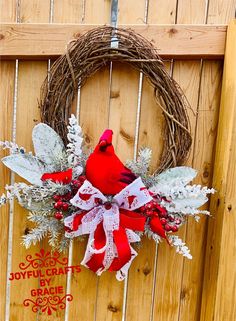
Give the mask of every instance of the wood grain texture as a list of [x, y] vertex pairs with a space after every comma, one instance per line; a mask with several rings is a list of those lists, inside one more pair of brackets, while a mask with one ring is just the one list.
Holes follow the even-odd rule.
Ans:
[[52, 19], [53, 23], [62, 23], [66, 24], [73, 23], [81, 23], [83, 19], [84, 10], [83, 5], [83, 0], [54, 0], [53, 10], [53, 14]]
[[[229, 278], [225, 284], [221, 283], [222, 278], [218, 274], [218, 265], [220, 258], [219, 246], [222, 246], [230, 250], [231, 248], [226, 245], [221, 238], [223, 234], [223, 228], [222, 224], [226, 209], [222, 208], [223, 204], [217, 206], [217, 200], [221, 198], [221, 195], [227, 195], [225, 189], [221, 189], [217, 184], [219, 183], [218, 179], [222, 174], [222, 183], [225, 178], [223, 171], [219, 172], [217, 162], [215, 160], [213, 186], [218, 190], [220, 195], [212, 197], [212, 200], [210, 208], [212, 215], [214, 215], [214, 219], [209, 220], [208, 224], [206, 260], [205, 265], [202, 299], [201, 320], [220, 320], [220, 317], [227, 321], [235, 318], [235, 312], [231, 304], [228, 309], [225, 308], [229, 301], [235, 301], [235, 292], [232, 291], [232, 285], [235, 281], [235, 272], [231, 271]], [[207, 23], [211, 24], [220, 23], [228, 23], [234, 16], [234, 12], [236, 4], [236, 0], [231, 0], [227, 1], [227, 6], [224, 1], [219, 0], [215, 0], [209, 2], [209, 8], [208, 12]], [[223, 153], [227, 157], [229, 154], [228, 147], [225, 140], [221, 146]], [[215, 306], [216, 295], [219, 300], [219, 298], [217, 290], [215, 290], [220, 288], [223, 294], [221, 298], [221, 302], [218, 301]], [[224, 135], [228, 138], [233, 129], [227, 126], [228, 133]], [[219, 63], [215, 63], [215, 70], [219, 69]], [[231, 231], [231, 224], [229, 228], [229, 233], [234, 233], [234, 227]], [[211, 287], [213, 295], [209, 296], [209, 287]], [[236, 42], [232, 39], [229, 44], [232, 45]], [[209, 269], [211, 262], [215, 263], [209, 271]], [[225, 235], [228, 242], [230, 234]], [[233, 245], [235, 238], [232, 236], [231, 240]], [[230, 48], [232, 55], [235, 48]], [[223, 110], [220, 107], [220, 116]], [[223, 241], [221, 245], [219, 245], [219, 241]], [[226, 289], [230, 291], [225, 294]], [[231, 67], [229, 67], [229, 72], [231, 72]], [[221, 164], [226, 166], [226, 162]], [[229, 261], [227, 268], [230, 267]], [[224, 313], [221, 307], [224, 307]], [[221, 127], [219, 124], [219, 131]], [[232, 179], [232, 173], [230, 173]], [[212, 300], [210, 303], [209, 299]]]
[[156, 249], [155, 242], [144, 237], [143, 236], [141, 247], [136, 248], [138, 255], [133, 262], [129, 272], [129, 277], [127, 297], [126, 320], [133, 320], [137, 321], [146, 320], [150, 320], [152, 312], [153, 289], [153, 285], [155, 274], [155, 259]]
[[[176, 254], [174, 249], [170, 250], [165, 244], [160, 244], [158, 250], [155, 297], [154, 306], [153, 320], [160, 320], [164, 319], [171, 320], [180, 320], [179, 318], [180, 300], [182, 292], [182, 274], [184, 261], [183, 258]], [[177, 62], [176, 61], [172, 64], [173, 74], [174, 78], [179, 82], [191, 105], [193, 110], [196, 112], [198, 105], [198, 95], [200, 80], [200, 62], [194, 61], [185, 62], [181, 61]], [[184, 23], [181, 16], [182, 12], [181, 6], [183, 5], [181, 0], [175, 3], [172, 1], [168, 1], [165, 5], [167, 12], [173, 12], [177, 14], [174, 17], [169, 15], [168, 17], [174, 22], [180, 23]], [[188, 110], [192, 129], [192, 135], [194, 135], [196, 123], [196, 118], [192, 111]], [[178, 234], [184, 239], [186, 231], [185, 227], [183, 227]], [[188, 164], [191, 165], [193, 154], [191, 151]], [[157, 9], [156, 15], [158, 15], [158, 11]], [[155, 23], [155, 19], [151, 21]], [[152, 13], [152, 20], [154, 17]]]
[[[47, 62], [23, 62], [19, 61], [18, 86], [16, 124], [16, 141], [21, 146], [25, 146], [28, 151], [33, 149], [32, 147], [31, 134], [33, 126], [39, 121], [38, 99], [41, 85], [47, 74]], [[12, 258], [12, 271], [18, 271], [20, 262], [24, 262], [27, 254], [33, 254], [40, 249], [40, 244], [33, 246], [27, 251], [21, 244], [21, 236], [28, 232], [26, 230], [32, 227], [29, 223], [26, 218], [28, 212], [22, 208], [15, 201], [14, 214], [13, 243]], [[15, 284], [11, 283], [11, 301], [10, 320], [20, 320], [24, 321], [29, 320], [36, 320], [36, 314], [32, 312], [31, 308], [22, 308], [23, 299], [30, 297], [30, 290], [38, 287], [38, 279], [30, 279], [26, 281], [24, 280], [19, 280], [17, 284], [17, 290], [13, 290]], [[32, 0], [33, 1], [22, 0], [20, 3], [19, 13], [20, 11], [19, 19], [20, 21], [33, 22], [49, 22], [49, 13], [50, 1]], [[22, 179], [16, 176], [16, 181], [22, 181]]]
[[[0, 111], [1, 115], [0, 122], [0, 141], [11, 140], [12, 138], [13, 103], [14, 91], [15, 69], [15, 61], [8, 62], [0, 60]], [[0, 208], [0, 246], [1, 250], [0, 259], [1, 263], [0, 272], [0, 281], [1, 285], [0, 292], [0, 319], [4, 321], [5, 315], [5, 310], [9, 306], [5, 306], [10, 302], [6, 302], [6, 288], [8, 256], [8, 251], [9, 231], [9, 221], [10, 209], [8, 205]], [[0, 1], [0, 22], [16, 22], [16, 4], [14, 0], [10, 0], [6, 3]], [[0, 190], [0, 194], [5, 193], [4, 186], [10, 183], [10, 171], [5, 168], [1, 162], [0, 164], [0, 179], [1, 183]], [[6, 156], [9, 152], [0, 150], [0, 158]]]
[[[128, 287], [127, 297], [126, 320], [152, 320], [153, 312], [154, 297], [156, 288], [156, 273], [160, 272], [156, 269], [157, 253], [157, 247], [154, 241], [143, 237], [141, 246], [138, 250], [138, 255], [135, 259], [130, 269]], [[163, 145], [163, 140], [164, 118], [160, 109], [157, 105], [155, 100], [153, 87], [149, 84], [148, 80], [144, 78], [142, 87], [141, 106], [138, 143], [139, 148], [146, 146], [151, 148], [153, 153], [150, 170], [152, 171], [157, 168]], [[149, 2], [147, 22], [149, 24], [150, 14], [152, 14], [152, 20], [155, 14], [159, 16], [160, 12], [155, 12], [154, 3]], [[170, 3], [168, 1], [166, 5], [162, 6], [162, 10], [168, 11], [170, 8]], [[167, 15], [165, 23], [170, 22]], [[170, 65], [166, 63], [166, 67], [169, 71]]]
[[34, 0], [30, 1], [26, 0], [22, 0], [19, 2], [20, 6], [19, 10], [20, 12], [20, 23], [40, 23], [44, 22], [45, 23], [49, 22], [50, 10], [50, 1], [48, 0]]
[[[79, 107], [79, 121], [85, 135], [85, 141], [91, 148], [95, 147], [100, 136], [103, 130], [108, 127], [109, 94], [110, 82], [109, 69], [108, 67], [99, 71], [92, 77], [88, 79], [86, 83], [81, 89]], [[76, 320], [80, 321], [87, 320], [93, 320], [96, 318], [98, 281], [99, 279], [93, 272], [83, 267], [82, 268], [82, 273], [75, 277], [72, 277], [71, 284], [71, 292], [75, 299], [70, 303], [69, 310], [69, 320]], [[81, 18], [81, 23], [101, 23], [104, 21], [109, 21], [110, 12], [109, 7], [109, 2], [97, 0], [96, 4], [92, 1], [84, 1], [83, 15]], [[82, 242], [74, 240], [72, 264], [78, 264], [82, 261], [87, 245], [87, 239]]]
[[212, 0], [210, 1], [209, 2], [209, 7], [207, 21], [208, 24], [218, 24], [216, 23], [228, 24], [235, 16], [236, 0], [226, 0], [228, 1], [222, 0]]
[[[174, 248], [170, 248], [168, 244], [160, 243], [158, 250], [157, 272], [156, 289], [154, 311], [154, 321], [165, 319], [178, 320], [179, 316], [180, 299], [182, 288], [182, 272], [184, 261], [183, 257], [176, 253]], [[190, 122], [193, 135], [194, 135], [196, 123], [196, 117], [195, 117], [198, 105], [198, 95], [200, 79], [199, 80], [200, 61], [191, 61], [189, 62], [184, 62], [174, 63], [173, 70], [173, 78], [179, 83], [192, 107], [193, 112], [189, 111]], [[185, 240], [186, 227], [184, 225], [177, 234], [184, 240]], [[190, 154], [187, 165], [192, 165], [192, 154]]]
[[195, 1], [189, 0], [181, 0], [178, 2], [177, 17], [177, 22], [183, 24], [190, 24], [188, 23], [195, 24], [204, 24], [206, 20], [207, 10], [208, 1], [202, 0]]
[[[91, 78], [81, 91], [79, 119], [84, 131], [86, 134], [85, 138], [87, 143], [91, 146], [93, 145], [104, 126], [101, 117], [99, 122], [99, 116], [104, 113], [107, 114], [106, 109], [108, 108], [109, 92], [105, 92], [104, 88], [109, 87], [109, 70], [98, 72], [93, 78]], [[95, 313], [95, 308], [97, 288], [97, 278], [95, 274], [87, 269], [82, 267], [82, 272], [78, 275], [72, 275], [70, 287], [73, 296], [73, 300], [69, 305], [69, 320], [92, 320]], [[96, 19], [95, 12], [89, 12], [90, 16], [89, 18], [87, 14], [87, 5], [90, 2], [76, 1], [56, 1], [54, 4], [54, 11], [53, 22], [63, 22], [67, 23], [72, 22], [86, 22], [94, 18]], [[73, 246], [72, 264], [77, 265], [82, 261], [85, 251], [87, 241], [82, 242], [75, 240]], [[101, 98], [101, 108], [98, 108], [97, 103], [94, 97], [99, 94]], [[76, 113], [77, 98], [75, 97], [73, 105], [74, 112]], [[108, 120], [105, 117], [105, 128]], [[104, 91], [104, 95], [100, 94]]]
[[[50, 20], [56, 23], [61, 23], [80, 22], [82, 18], [82, 1], [72, 1], [74, 0], [66, 1], [60, 0], [60, 2], [56, 1], [53, 2], [52, 10]], [[67, 293], [67, 275], [58, 275], [60, 276], [55, 276], [51, 278], [50, 285], [53, 286], [62, 286], [64, 290], [63, 289], [64, 294]], [[65, 316], [65, 310], [58, 309], [52, 318], [56, 321], [60, 321], [64, 320]], [[48, 239], [47, 238], [41, 242], [41, 246], [47, 251], [51, 251], [52, 249], [48, 243]], [[43, 314], [38, 317], [40, 321], [47, 321], [51, 320], [52, 316], [46, 316], [44, 312]], [[77, 97], [76, 96], [72, 105], [71, 111], [76, 114]], [[69, 258], [68, 250], [62, 254], [64, 258], [65, 257]], [[78, 277], [78, 274], [72, 275], [72, 279]], [[78, 262], [73, 265], [78, 265]], [[53, 61], [50, 62], [53, 63]], [[70, 309], [70, 304], [69, 307]]]
[[[133, 159], [133, 153], [137, 104], [137, 95], [139, 79], [139, 75], [137, 71], [122, 64], [114, 64], [112, 74], [110, 110], [109, 117], [109, 125], [108, 127], [112, 129], [114, 133], [113, 138], [113, 143], [116, 153], [123, 162], [127, 159]], [[115, 274], [106, 273], [99, 281], [98, 295], [97, 312], [97, 320], [121, 320], [122, 316], [123, 290], [124, 282], [118, 282], [115, 278]], [[109, 288], [109, 297], [105, 296], [106, 288]], [[108, 308], [113, 305], [115, 309]]]
[[[138, 101], [139, 75], [137, 71], [126, 65], [122, 64], [113, 64], [111, 82], [110, 96], [109, 127], [114, 131], [113, 142], [116, 152], [116, 153], [123, 162], [128, 159], [133, 159], [134, 151], [134, 140], [136, 124], [136, 118]], [[129, 315], [125, 316], [125, 311], [126, 303], [124, 299], [126, 295], [125, 282], [118, 282], [115, 278], [115, 273], [110, 274], [106, 273], [99, 281], [97, 304], [97, 308], [96, 321], [111, 320], [130, 320]], [[135, 23], [140, 19], [145, 19], [145, 1], [143, 0], [138, 2], [134, 1], [127, 1], [123, 0], [118, 2], [118, 25], [126, 23]], [[129, 289], [129, 284], [127, 286]]]
[[[37, 100], [41, 84], [47, 73], [47, 67], [44, 62], [25, 62], [19, 64], [17, 111], [16, 119], [16, 141], [20, 146], [24, 146], [28, 151], [32, 151], [33, 149], [31, 138], [31, 133], [33, 127], [39, 119], [39, 111], [37, 107]], [[19, 262], [25, 262], [26, 255], [34, 253], [39, 250], [40, 246], [41, 245], [33, 246], [27, 251], [21, 244], [21, 237], [26, 233], [28, 229], [32, 227], [27, 220], [28, 211], [20, 207], [15, 201], [14, 214], [13, 241], [12, 260], [12, 271], [19, 271]], [[19, 309], [24, 299], [30, 297], [30, 290], [38, 287], [38, 279], [30, 279], [26, 281], [24, 280], [19, 280], [16, 285], [12, 282], [10, 319], [14, 321], [19, 319], [24, 320], [33, 320], [37, 317], [31, 310], [31, 308], [23, 308]], [[22, 181], [21, 177], [16, 177], [17, 182]]]
[[[201, 83], [199, 95], [198, 112], [195, 142], [193, 150], [193, 160], [192, 167], [199, 171], [197, 178], [194, 183], [212, 187], [212, 179], [214, 155], [214, 151], [217, 129], [221, 81], [222, 65], [218, 62], [204, 62], [201, 74]], [[192, 251], [193, 259], [191, 262], [184, 260], [183, 272], [182, 291], [181, 300], [180, 315], [181, 319], [199, 320], [199, 316], [200, 310], [202, 289], [201, 285], [202, 283], [205, 260], [206, 232], [207, 228], [207, 218], [202, 216], [200, 221], [197, 225], [191, 218], [187, 224], [186, 241]], [[208, 209], [208, 204], [206, 204], [204, 209]]]
[[6, 22], [11, 23], [16, 22], [17, 18], [17, 10], [16, 1], [14, 0], [9, 0], [7, 1], [0, 1], [0, 21], [1, 23]]
[[176, 7], [177, 3], [176, 0], [157, 0], [159, 1], [153, 0], [149, 0], [148, 13], [148, 23], [151, 24], [174, 24], [176, 19]]
[[87, 24], [109, 24], [110, 22], [111, 0], [99, 0], [93, 1], [95, 0], [85, 0], [84, 3], [84, 17], [83, 22]]
[[[181, 274], [181, 280], [179, 292], [179, 304], [178, 319], [180, 320], [184, 317], [192, 321], [197, 321], [199, 317], [200, 302], [199, 299], [201, 295], [202, 272], [204, 261], [205, 250], [204, 252], [206, 225], [206, 219], [203, 217], [198, 224], [189, 218], [186, 225], [183, 228], [183, 238], [189, 247], [193, 256], [192, 260], [183, 259], [183, 262]], [[202, 78], [202, 64], [200, 60], [199, 62], [192, 62], [188, 67], [195, 69], [192, 75], [186, 73], [186, 79], [185, 86], [192, 78], [198, 85], [196, 88], [192, 90], [190, 104], [193, 108], [193, 112], [189, 111], [190, 118], [192, 123], [192, 134], [193, 142], [188, 164], [192, 167], [199, 165], [196, 170], [201, 171], [202, 164], [198, 164], [194, 161], [201, 155], [203, 164], [207, 157], [204, 153], [205, 151], [204, 147], [205, 141], [201, 140], [197, 145], [199, 149], [197, 150], [195, 145], [198, 140], [197, 133], [202, 132], [203, 135], [208, 137], [208, 133], [199, 118], [199, 106]], [[202, 24], [206, 22], [207, 6], [207, 1], [191, 1], [180, 0], [178, 3], [178, 7], [177, 22], [185, 24], [188, 23], [198, 23]], [[212, 157], [212, 153], [211, 144], [208, 147], [210, 157]], [[210, 83], [208, 89], [211, 93], [212, 83]], [[180, 62], [175, 62], [175, 68], [179, 63]], [[198, 179], [193, 183], [200, 183]], [[191, 99], [195, 95], [194, 101]], [[213, 133], [213, 140], [215, 138]]]
[[230, 25], [228, 30], [221, 97], [218, 131], [213, 179], [213, 185], [218, 192], [211, 198], [211, 203], [210, 208], [215, 217], [214, 220], [209, 221], [207, 247], [202, 300], [201, 321], [206, 321], [234, 320], [236, 316], [235, 305], [228, 302], [234, 302], [236, 297], [235, 292], [236, 272], [235, 274], [235, 253], [236, 225], [234, 204], [235, 200], [235, 189], [234, 185], [235, 167], [235, 162], [232, 157], [235, 157], [235, 138], [236, 102], [236, 88], [235, 75], [236, 65], [235, 61], [236, 47], [235, 39], [236, 33], [236, 21], [233, 21]]
[[[15, 67], [15, 62], [8, 62], [0, 61], [0, 79], [3, 81], [0, 81], [0, 111], [1, 115], [0, 126], [0, 141], [11, 141], [12, 137], [12, 130], [13, 108], [14, 85]], [[7, 272], [8, 244], [9, 212], [9, 206], [7, 205], [0, 208], [0, 242], [1, 254], [0, 283], [1, 281], [0, 294], [1, 298], [0, 303], [0, 319], [4, 320], [5, 315], [6, 299], [6, 286]], [[1, 183], [0, 194], [5, 193], [4, 187], [6, 184], [10, 184], [10, 172], [1, 162], [0, 167], [0, 171]], [[4, 151], [0, 150], [0, 158], [8, 155], [8, 151]]]
[[[2, 24], [0, 27], [0, 56], [12, 59], [17, 56], [25, 59], [34, 58], [46, 59], [51, 57], [55, 58], [64, 53], [66, 45], [71, 39], [76, 39], [79, 35], [99, 25], [51, 24]], [[132, 27], [135, 31], [153, 42], [153, 43], [159, 50], [159, 54], [164, 57], [185, 58], [191, 59], [199, 57], [216, 58], [222, 58], [224, 54], [225, 44], [226, 26], [176, 25], [174, 28], [173, 25], [149, 25], [145, 26], [132, 24], [128, 26], [123, 24], [121, 27], [128, 28]]]
[[[108, 125], [109, 92], [109, 69], [107, 68], [100, 71], [91, 78], [89, 79], [81, 90], [80, 111], [79, 115], [80, 123], [85, 134], [85, 140], [92, 149], [95, 146], [102, 132]], [[70, 320], [93, 320], [96, 309], [96, 301], [98, 277], [91, 271], [83, 267], [81, 274], [73, 278], [71, 282], [71, 292], [75, 299], [70, 303], [69, 316]], [[73, 251], [73, 265], [79, 264], [82, 260], [84, 255], [87, 243], [87, 238], [84, 242], [76, 241], [74, 242]]]

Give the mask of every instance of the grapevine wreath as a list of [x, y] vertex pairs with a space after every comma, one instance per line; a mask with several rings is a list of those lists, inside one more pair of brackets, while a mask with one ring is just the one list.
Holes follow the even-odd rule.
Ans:
[[[26, 248], [47, 236], [51, 247], [64, 251], [72, 238], [82, 238], [88, 234], [86, 251], [81, 264], [100, 275], [105, 270], [116, 271], [117, 280], [123, 280], [126, 276], [132, 260], [138, 255], [131, 243], [140, 242], [142, 237], [146, 236], [158, 243], [164, 239], [185, 257], [192, 258], [189, 249], [176, 234], [180, 226], [184, 224], [188, 216], [192, 216], [198, 221], [200, 214], [209, 214], [209, 212], [198, 208], [208, 200], [207, 195], [214, 192], [213, 189], [189, 184], [197, 174], [194, 169], [180, 165], [186, 160], [191, 144], [190, 128], [187, 113], [188, 104], [179, 87], [164, 69], [164, 65], [152, 43], [129, 29], [115, 29], [111, 27], [102, 27], [91, 30], [71, 43], [66, 53], [53, 64], [48, 77], [42, 87], [40, 106], [42, 122], [34, 127], [32, 135], [35, 155], [14, 143], [6, 141], [1, 143], [2, 147], [10, 150], [10, 155], [2, 159], [3, 163], [31, 184], [17, 183], [6, 187], [6, 193], [0, 197], [0, 206], [16, 198], [20, 205], [29, 210], [28, 219], [36, 225], [28, 234], [23, 236], [23, 242]], [[69, 119], [72, 102], [78, 88], [82, 86], [88, 77], [112, 61], [117, 61], [129, 64], [143, 73], [153, 86], [157, 104], [162, 110], [166, 121], [164, 141], [164, 146], [159, 166], [153, 174], [148, 171], [152, 152], [149, 148], [142, 148], [136, 160], [129, 161], [124, 165], [116, 155], [112, 143], [112, 130], [106, 128], [93, 152], [89, 152], [83, 139], [82, 130], [73, 114]]]

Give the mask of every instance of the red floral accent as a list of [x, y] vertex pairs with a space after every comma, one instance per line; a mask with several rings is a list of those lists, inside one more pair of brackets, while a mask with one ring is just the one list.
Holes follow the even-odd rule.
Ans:
[[51, 180], [54, 182], [58, 182], [64, 184], [69, 184], [71, 182], [72, 178], [72, 170], [71, 168], [66, 171], [59, 172], [47, 173], [43, 174], [41, 178], [42, 181]]

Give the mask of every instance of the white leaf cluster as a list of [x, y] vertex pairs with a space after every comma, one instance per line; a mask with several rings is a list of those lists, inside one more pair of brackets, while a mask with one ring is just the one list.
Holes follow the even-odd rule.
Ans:
[[158, 195], [161, 199], [160, 205], [166, 208], [169, 213], [187, 215], [206, 214], [210, 213], [207, 211], [197, 209], [208, 201], [208, 194], [212, 194], [216, 191], [200, 185], [187, 185], [196, 175], [196, 171], [191, 168], [182, 166], [184, 167], [176, 167], [168, 170], [162, 173], [156, 177], [156, 183], [149, 189], [154, 195]]
[[83, 152], [82, 150], [83, 136], [81, 127], [78, 125], [78, 121], [74, 115], [71, 115], [70, 119], [69, 120], [69, 125], [67, 126], [68, 132], [67, 137], [69, 142], [67, 145], [68, 162], [71, 167], [77, 168], [77, 175], [80, 175], [82, 171], [82, 167], [77, 165], [81, 164], [81, 159]]
[[162, 186], [171, 184], [172, 185], [184, 185], [184, 186], [190, 182], [196, 177], [197, 173], [197, 171], [190, 167], [182, 166], [181, 166], [169, 169], [156, 176], [156, 182], [162, 185]]
[[[6, 166], [26, 180], [30, 183], [38, 186], [42, 186], [42, 182], [41, 178], [44, 173], [49, 172], [53, 172], [60, 171], [66, 168], [67, 159], [66, 156], [66, 151], [62, 140], [58, 134], [50, 127], [45, 124], [41, 123], [34, 127], [32, 134], [32, 138], [35, 152], [35, 157], [30, 153], [14, 153], [9, 156], [3, 158], [2, 161], [4, 164]], [[14, 150], [17, 150], [18, 146], [13, 143], [9, 143], [12, 144]]]
[[15, 143], [8, 141], [0, 141], [0, 147], [2, 147], [2, 149], [9, 149], [11, 154], [14, 154], [19, 153], [24, 154], [25, 152], [25, 148], [21, 147], [20, 147]]
[[66, 157], [66, 150], [63, 142], [61, 138], [52, 128], [47, 125], [43, 123], [40, 123], [34, 127], [32, 133], [32, 137], [34, 148], [35, 154], [38, 160], [43, 163], [45, 168], [46, 172], [53, 172], [60, 171], [65, 169]]
[[25, 179], [32, 184], [34, 184], [40, 186], [42, 185], [41, 177], [46, 171], [44, 164], [36, 157], [32, 155], [28, 154], [24, 153], [26, 154], [13, 154], [2, 159], [3, 164]]
[[68, 137], [69, 143], [66, 149], [60, 136], [50, 127], [45, 124], [41, 123], [35, 126], [32, 133], [32, 139], [34, 147], [35, 155], [31, 153], [26, 153], [24, 148], [20, 147], [16, 144], [8, 141], [0, 142], [0, 146], [4, 149], [10, 149], [11, 155], [3, 158], [2, 162], [13, 171], [28, 181], [31, 185], [24, 183], [16, 183], [4, 186], [7, 192], [0, 197], [0, 207], [10, 201], [16, 198], [19, 204], [30, 211], [28, 219], [36, 225], [28, 234], [23, 237], [23, 243], [28, 247], [48, 236], [49, 244], [53, 247], [63, 251], [68, 246], [69, 240], [65, 238], [63, 222], [54, 218], [53, 195], [63, 195], [71, 191], [70, 185], [55, 182], [48, 180], [43, 182], [41, 178], [44, 173], [51, 173], [65, 170], [72, 167], [74, 178], [82, 174], [83, 168], [77, 163], [86, 157], [82, 151], [82, 131], [74, 115], [72, 115], [69, 121], [68, 132]]
[[189, 248], [186, 245], [179, 237], [175, 235], [172, 235], [168, 237], [171, 244], [173, 246], [176, 248], [176, 252], [183, 255], [185, 257], [189, 259], [192, 259], [192, 254], [191, 256]]
[[[5, 203], [10, 200], [14, 198], [18, 200], [19, 204], [25, 208], [32, 211], [40, 211], [51, 210], [53, 206], [52, 207], [52, 202], [51, 197], [56, 194], [65, 194], [68, 190], [68, 186], [48, 181], [44, 186], [28, 185], [24, 183], [15, 183], [12, 185], [6, 185], [5, 188], [7, 191], [7, 196], [3, 195], [3, 202], [5, 201]], [[1, 200], [0, 203], [1, 206]], [[4, 199], [5, 196], [5, 200]]]
[[142, 148], [141, 150], [140, 148], [138, 155], [137, 160], [131, 160], [127, 161], [126, 165], [135, 175], [140, 176], [142, 177], [146, 175], [149, 169], [151, 159], [152, 155], [152, 150], [148, 148]]

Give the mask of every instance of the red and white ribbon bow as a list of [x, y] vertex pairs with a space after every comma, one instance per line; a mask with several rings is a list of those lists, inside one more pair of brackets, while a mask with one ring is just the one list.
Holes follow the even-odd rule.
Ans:
[[130, 243], [140, 241], [140, 237], [133, 231], [143, 231], [146, 219], [143, 215], [133, 211], [139, 208], [153, 199], [150, 195], [141, 178], [137, 178], [134, 182], [129, 185], [111, 199], [105, 196], [88, 181], [86, 180], [70, 203], [84, 211], [68, 216], [64, 221], [65, 226], [69, 227], [72, 232], [66, 232], [66, 237], [72, 237], [89, 234], [88, 242], [85, 255], [81, 264], [87, 267], [100, 275], [104, 270], [117, 271], [116, 276], [118, 280], [123, 280], [126, 276], [131, 263], [137, 253], [130, 245]]

